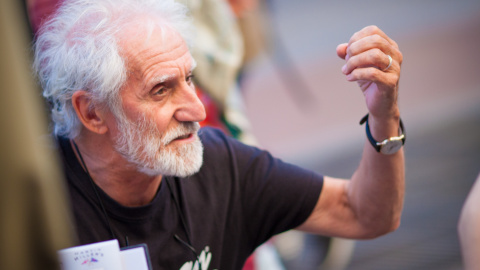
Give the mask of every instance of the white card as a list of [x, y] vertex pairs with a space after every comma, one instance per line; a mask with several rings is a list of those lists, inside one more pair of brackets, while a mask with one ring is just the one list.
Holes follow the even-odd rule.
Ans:
[[141, 244], [139, 245], [129, 246], [121, 249], [121, 256], [123, 260], [124, 270], [152, 270], [151, 265], [147, 247], [146, 244]]
[[116, 239], [112, 240], [79, 246], [63, 249], [58, 251], [62, 270], [125, 270], [123, 266], [118, 241]]

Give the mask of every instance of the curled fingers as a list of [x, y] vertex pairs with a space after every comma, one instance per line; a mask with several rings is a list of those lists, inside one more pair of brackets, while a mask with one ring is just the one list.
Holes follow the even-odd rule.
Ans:
[[342, 68], [342, 72], [347, 75], [356, 69], [363, 68], [373, 67], [378, 69], [382, 71], [387, 71], [391, 68], [393, 68], [396, 64], [392, 56], [388, 55], [378, 48], [373, 48], [358, 54], [354, 55], [350, 57]]

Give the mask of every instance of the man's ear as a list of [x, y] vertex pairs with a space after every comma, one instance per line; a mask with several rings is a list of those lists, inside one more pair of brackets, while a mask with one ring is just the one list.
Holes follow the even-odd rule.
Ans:
[[108, 127], [104, 118], [105, 114], [103, 113], [93, 101], [89, 93], [83, 90], [77, 90], [72, 96], [72, 104], [76, 112], [77, 116], [82, 123], [86, 129], [98, 134], [103, 134], [108, 131]]

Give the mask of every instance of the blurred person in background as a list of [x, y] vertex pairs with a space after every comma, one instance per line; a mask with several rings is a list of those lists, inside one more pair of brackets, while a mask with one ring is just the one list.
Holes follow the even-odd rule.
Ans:
[[466, 270], [471, 270], [478, 269], [480, 265], [480, 213], [479, 209], [480, 201], [480, 174], [479, 174], [463, 206], [460, 217], [458, 227], [458, 231], [461, 247], [464, 266]]

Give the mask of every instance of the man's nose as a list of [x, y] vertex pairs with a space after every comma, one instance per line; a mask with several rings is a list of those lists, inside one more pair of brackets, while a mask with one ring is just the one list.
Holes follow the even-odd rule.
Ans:
[[206, 119], [206, 113], [205, 108], [203, 104], [197, 95], [195, 91], [195, 87], [193, 85], [189, 85], [185, 83], [180, 91], [178, 107], [174, 115], [177, 121], [182, 122], [200, 122]]

